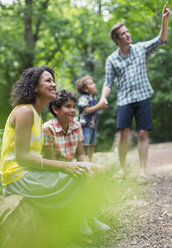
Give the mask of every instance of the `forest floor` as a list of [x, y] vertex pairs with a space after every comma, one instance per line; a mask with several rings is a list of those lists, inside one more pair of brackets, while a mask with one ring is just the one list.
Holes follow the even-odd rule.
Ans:
[[149, 176], [149, 180], [147, 184], [138, 184], [137, 179], [139, 164], [138, 153], [136, 148], [130, 151], [129, 152], [127, 157], [129, 176], [124, 179], [117, 179], [112, 176], [119, 168], [117, 156], [117, 153], [94, 153], [94, 160], [107, 166], [109, 171], [99, 217], [103, 221], [111, 226], [111, 230], [104, 234], [98, 233], [93, 238], [93, 244], [90, 248], [172, 248], [172, 143], [162, 143], [160, 144], [153, 144], [149, 146], [149, 151], [147, 172]]
[[[149, 180], [147, 184], [141, 184], [137, 182], [137, 177], [139, 170], [139, 162], [137, 149], [135, 148], [129, 151], [127, 158], [127, 163], [128, 176], [122, 179], [118, 179], [112, 176], [119, 170], [119, 168], [117, 152], [95, 153], [94, 156], [94, 161], [107, 167], [107, 179], [105, 183], [105, 188], [97, 216], [103, 222], [107, 224], [111, 227], [111, 230], [106, 233], [98, 232], [90, 238], [94, 241], [88, 248], [172, 248], [172, 142], [167, 143], [155, 144], [150, 144], [149, 151], [147, 171], [149, 176]], [[0, 212], [0, 216], [3, 217], [2, 210], [3, 210], [2, 201], [3, 197], [1, 195], [0, 200], [1, 205]], [[15, 210], [15, 202], [20, 202], [20, 199], [13, 198], [11, 198]], [[8, 206], [11, 206], [11, 202], [7, 202]], [[82, 246], [82, 248], [87, 248], [87, 246]], [[11, 207], [9, 209], [9, 214], [11, 211]], [[6, 205], [4, 205], [4, 209], [6, 209]], [[21, 214], [22, 221], [24, 219]]]

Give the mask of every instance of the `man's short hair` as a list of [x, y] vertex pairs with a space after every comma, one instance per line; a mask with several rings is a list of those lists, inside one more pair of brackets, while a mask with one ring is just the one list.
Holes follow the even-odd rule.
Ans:
[[116, 23], [111, 29], [111, 37], [113, 41], [117, 44], [114, 39], [115, 38], [119, 38], [119, 35], [118, 31], [123, 25], [124, 27], [124, 23], [120, 22], [118, 23]]

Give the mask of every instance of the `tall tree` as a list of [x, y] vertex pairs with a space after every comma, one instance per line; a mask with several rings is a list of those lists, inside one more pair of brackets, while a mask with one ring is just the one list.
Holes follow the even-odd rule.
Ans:
[[34, 65], [35, 53], [35, 47], [39, 37], [40, 28], [41, 24], [44, 20], [43, 16], [45, 15], [48, 7], [49, 0], [40, 1], [27, 0], [23, 1], [18, 1], [11, 4], [1, 4], [0, 14], [2, 22], [1, 23], [1, 40], [0, 38], [1, 56], [0, 64], [1, 68], [0, 73], [1, 78], [0, 87], [0, 91], [4, 93], [0, 97], [0, 114], [1, 118], [0, 123], [0, 127], [2, 128], [10, 110], [10, 106], [8, 102], [10, 89], [13, 82], [17, 80], [18, 77], [21, 73], [26, 68]]
[[[133, 42], [148, 40], [159, 34], [161, 19], [161, 12], [163, 4], [161, 0], [144, 1], [136, 0], [89, 0], [85, 1], [65, 0], [17, 0], [9, 4], [5, 4], [0, 1], [0, 17], [1, 17], [0, 30], [0, 128], [3, 128], [6, 119], [11, 109], [8, 102], [10, 89], [13, 82], [17, 80], [22, 71], [29, 66], [38, 66], [43, 64], [47, 64], [55, 69], [56, 75], [57, 87], [62, 88], [75, 89], [74, 83], [76, 79], [87, 74], [91, 75], [96, 83], [97, 87], [97, 97], [100, 97], [102, 85], [104, 81], [105, 71], [105, 61], [108, 55], [112, 53], [117, 47], [110, 37], [110, 30], [114, 23], [121, 21], [125, 22], [133, 37]], [[171, 42], [172, 36], [169, 22], [169, 34], [168, 43], [164, 46], [149, 60], [148, 67], [149, 78], [155, 91], [152, 100], [154, 130], [151, 134], [153, 140], [172, 139], [172, 132], [170, 132], [172, 95], [171, 90]], [[98, 143], [103, 145], [108, 148], [112, 142], [115, 130], [116, 118], [116, 88], [114, 87], [112, 92], [109, 97], [110, 104], [108, 110], [99, 112], [100, 118], [98, 130]], [[107, 136], [112, 138], [107, 140]]]

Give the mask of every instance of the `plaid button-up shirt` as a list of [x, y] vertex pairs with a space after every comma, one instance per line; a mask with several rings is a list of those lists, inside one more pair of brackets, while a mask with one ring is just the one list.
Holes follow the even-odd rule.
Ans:
[[141, 101], [148, 98], [152, 96], [153, 90], [150, 84], [148, 79], [146, 66], [147, 58], [161, 46], [164, 42], [160, 40], [159, 36], [149, 41], [141, 42], [130, 45], [130, 50], [128, 56], [122, 57], [119, 52], [119, 48], [108, 57], [106, 61], [106, 75], [104, 84], [111, 89], [114, 83], [114, 79], [117, 78], [117, 84], [116, 82], [117, 90], [117, 105], [122, 106], [131, 103]]
[[66, 134], [65, 132], [64, 132], [57, 119], [55, 118], [54, 118], [49, 121], [48, 121], [43, 124], [44, 140], [44, 145], [53, 146], [55, 151], [56, 159], [61, 160], [72, 160], [75, 156], [75, 155], [79, 141], [80, 143], [84, 138], [82, 128], [79, 122], [73, 120], [70, 124], [69, 122], [69, 127]]

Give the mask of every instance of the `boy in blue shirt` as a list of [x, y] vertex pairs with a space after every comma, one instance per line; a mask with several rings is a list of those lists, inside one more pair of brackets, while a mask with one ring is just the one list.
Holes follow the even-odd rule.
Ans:
[[91, 76], [88, 75], [81, 78], [76, 81], [76, 87], [78, 91], [81, 95], [78, 100], [79, 118], [79, 122], [81, 123], [83, 131], [84, 138], [83, 143], [85, 150], [85, 154], [87, 151], [89, 161], [92, 161], [92, 157], [94, 152], [94, 148], [96, 143], [96, 130], [98, 122], [98, 110], [105, 108], [107, 106], [103, 100], [98, 102], [97, 102], [96, 98], [94, 94], [96, 91], [96, 86]]

